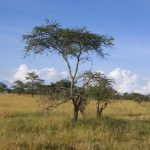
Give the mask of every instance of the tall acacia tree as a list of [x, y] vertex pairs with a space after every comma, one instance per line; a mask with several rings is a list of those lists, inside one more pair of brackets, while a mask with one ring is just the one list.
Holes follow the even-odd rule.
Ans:
[[[91, 54], [96, 54], [99, 58], [104, 58], [106, 54], [104, 53], [103, 48], [111, 47], [113, 44], [113, 37], [105, 35], [96, 34], [89, 31], [85, 28], [63, 28], [62, 26], [55, 22], [51, 22], [47, 21], [48, 22], [44, 25], [34, 27], [31, 33], [30, 33], [23, 35], [23, 39], [26, 44], [25, 49], [25, 54], [27, 55], [32, 53], [35, 54], [41, 54], [45, 53], [50, 54], [54, 53], [57, 54], [63, 58], [66, 63], [69, 72], [71, 84], [70, 89], [70, 97], [72, 101], [73, 106], [74, 106], [73, 120], [77, 122], [79, 108], [82, 102], [81, 93], [78, 95], [75, 94], [75, 85], [77, 82], [77, 78], [79, 70], [79, 68], [81, 64], [92, 60]], [[71, 65], [72, 63], [72, 59], [73, 61], [73, 65]]]

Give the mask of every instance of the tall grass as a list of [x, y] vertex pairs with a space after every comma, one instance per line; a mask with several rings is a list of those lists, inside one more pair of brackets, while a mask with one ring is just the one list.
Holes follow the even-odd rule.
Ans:
[[33, 98], [30, 96], [21, 96], [10, 94], [1, 94], [0, 97], [0, 150], [150, 150], [150, 103], [142, 103], [140, 106], [138, 103], [130, 101], [112, 101], [104, 111], [100, 119], [96, 119], [95, 114], [95, 105], [94, 101], [91, 101], [87, 108], [84, 116], [80, 115], [78, 123], [72, 123], [71, 118], [72, 108], [70, 103], [65, 104], [59, 107], [52, 112], [48, 113], [42, 112], [38, 106], [38, 97]]

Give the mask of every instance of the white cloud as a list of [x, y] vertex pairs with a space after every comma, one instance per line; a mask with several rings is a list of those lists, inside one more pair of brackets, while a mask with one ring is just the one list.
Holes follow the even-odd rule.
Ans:
[[12, 80], [24, 80], [27, 73], [30, 71], [27, 65], [25, 64], [21, 64], [23, 65], [20, 65], [13, 77]]
[[68, 73], [65, 71], [60, 72], [56, 70], [56, 69], [52, 67], [53, 68], [50, 68], [46, 67], [48, 68], [36, 69], [29, 69], [29, 67], [25, 64], [20, 65], [19, 67], [14, 74], [12, 79], [11, 80], [11, 81], [20, 80], [24, 81], [26, 76], [28, 72], [33, 72], [33, 71], [37, 73], [37, 74], [40, 78], [45, 80], [47, 82], [54, 82], [61, 79], [68, 78]]
[[143, 94], [147, 94], [150, 93], [150, 79], [146, 79], [146, 80], [142, 78], [137, 74], [135, 73], [133, 73], [129, 70], [121, 69], [122, 68], [117, 68], [108, 73], [108, 77], [114, 79], [115, 82], [114, 87], [116, 89], [120, 92], [138, 92]]
[[48, 80], [51, 80], [52, 78], [56, 78], [54, 77], [58, 75], [58, 72], [53, 68], [45, 68], [35, 71], [40, 77], [40, 78]]

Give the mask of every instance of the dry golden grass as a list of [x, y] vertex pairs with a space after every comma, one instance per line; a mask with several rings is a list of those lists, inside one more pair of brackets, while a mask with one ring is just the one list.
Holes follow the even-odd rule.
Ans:
[[33, 98], [30, 96], [21, 96], [10, 94], [0, 94], [0, 150], [150, 150], [150, 103], [142, 103], [140, 106], [138, 103], [130, 101], [111, 101], [100, 119], [96, 119], [95, 114], [95, 105], [94, 101], [91, 101], [87, 108], [84, 116], [79, 115], [79, 120], [77, 123], [73, 123], [70, 118], [71, 118], [72, 107], [70, 103], [65, 104], [61, 106], [52, 112], [48, 113], [42, 112], [38, 106], [38, 97]]

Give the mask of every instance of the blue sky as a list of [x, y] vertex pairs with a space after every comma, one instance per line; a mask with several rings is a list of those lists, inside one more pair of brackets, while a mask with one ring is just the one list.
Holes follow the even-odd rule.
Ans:
[[97, 33], [111, 35], [115, 38], [114, 45], [113, 49], [105, 50], [111, 55], [107, 59], [101, 62], [100, 60], [96, 59], [94, 65], [94, 70], [103, 70], [107, 72], [110, 72], [116, 68], [120, 68], [123, 70], [128, 70], [137, 74], [143, 78], [149, 78], [150, 72], [149, 68], [150, 64], [150, 18], [150, 1], [148, 0], [87, 0], [0, 0], [0, 53], [1, 51], [0, 60], [0, 80], [5, 80], [9, 78], [17, 70], [20, 65], [25, 64], [31, 69], [40, 69], [48, 67], [52, 68], [52, 67], [60, 71], [66, 70], [66, 67], [62, 60], [55, 56], [47, 58], [46, 56], [28, 57], [27, 59], [23, 59], [23, 52], [24, 44], [22, 41], [22, 35], [26, 33], [31, 31], [34, 26], [44, 24], [45, 19], [47, 18], [52, 21], [57, 21], [61, 24], [66, 27], [70, 27], [79, 26], [77, 27], [86, 26], [90, 30]]

